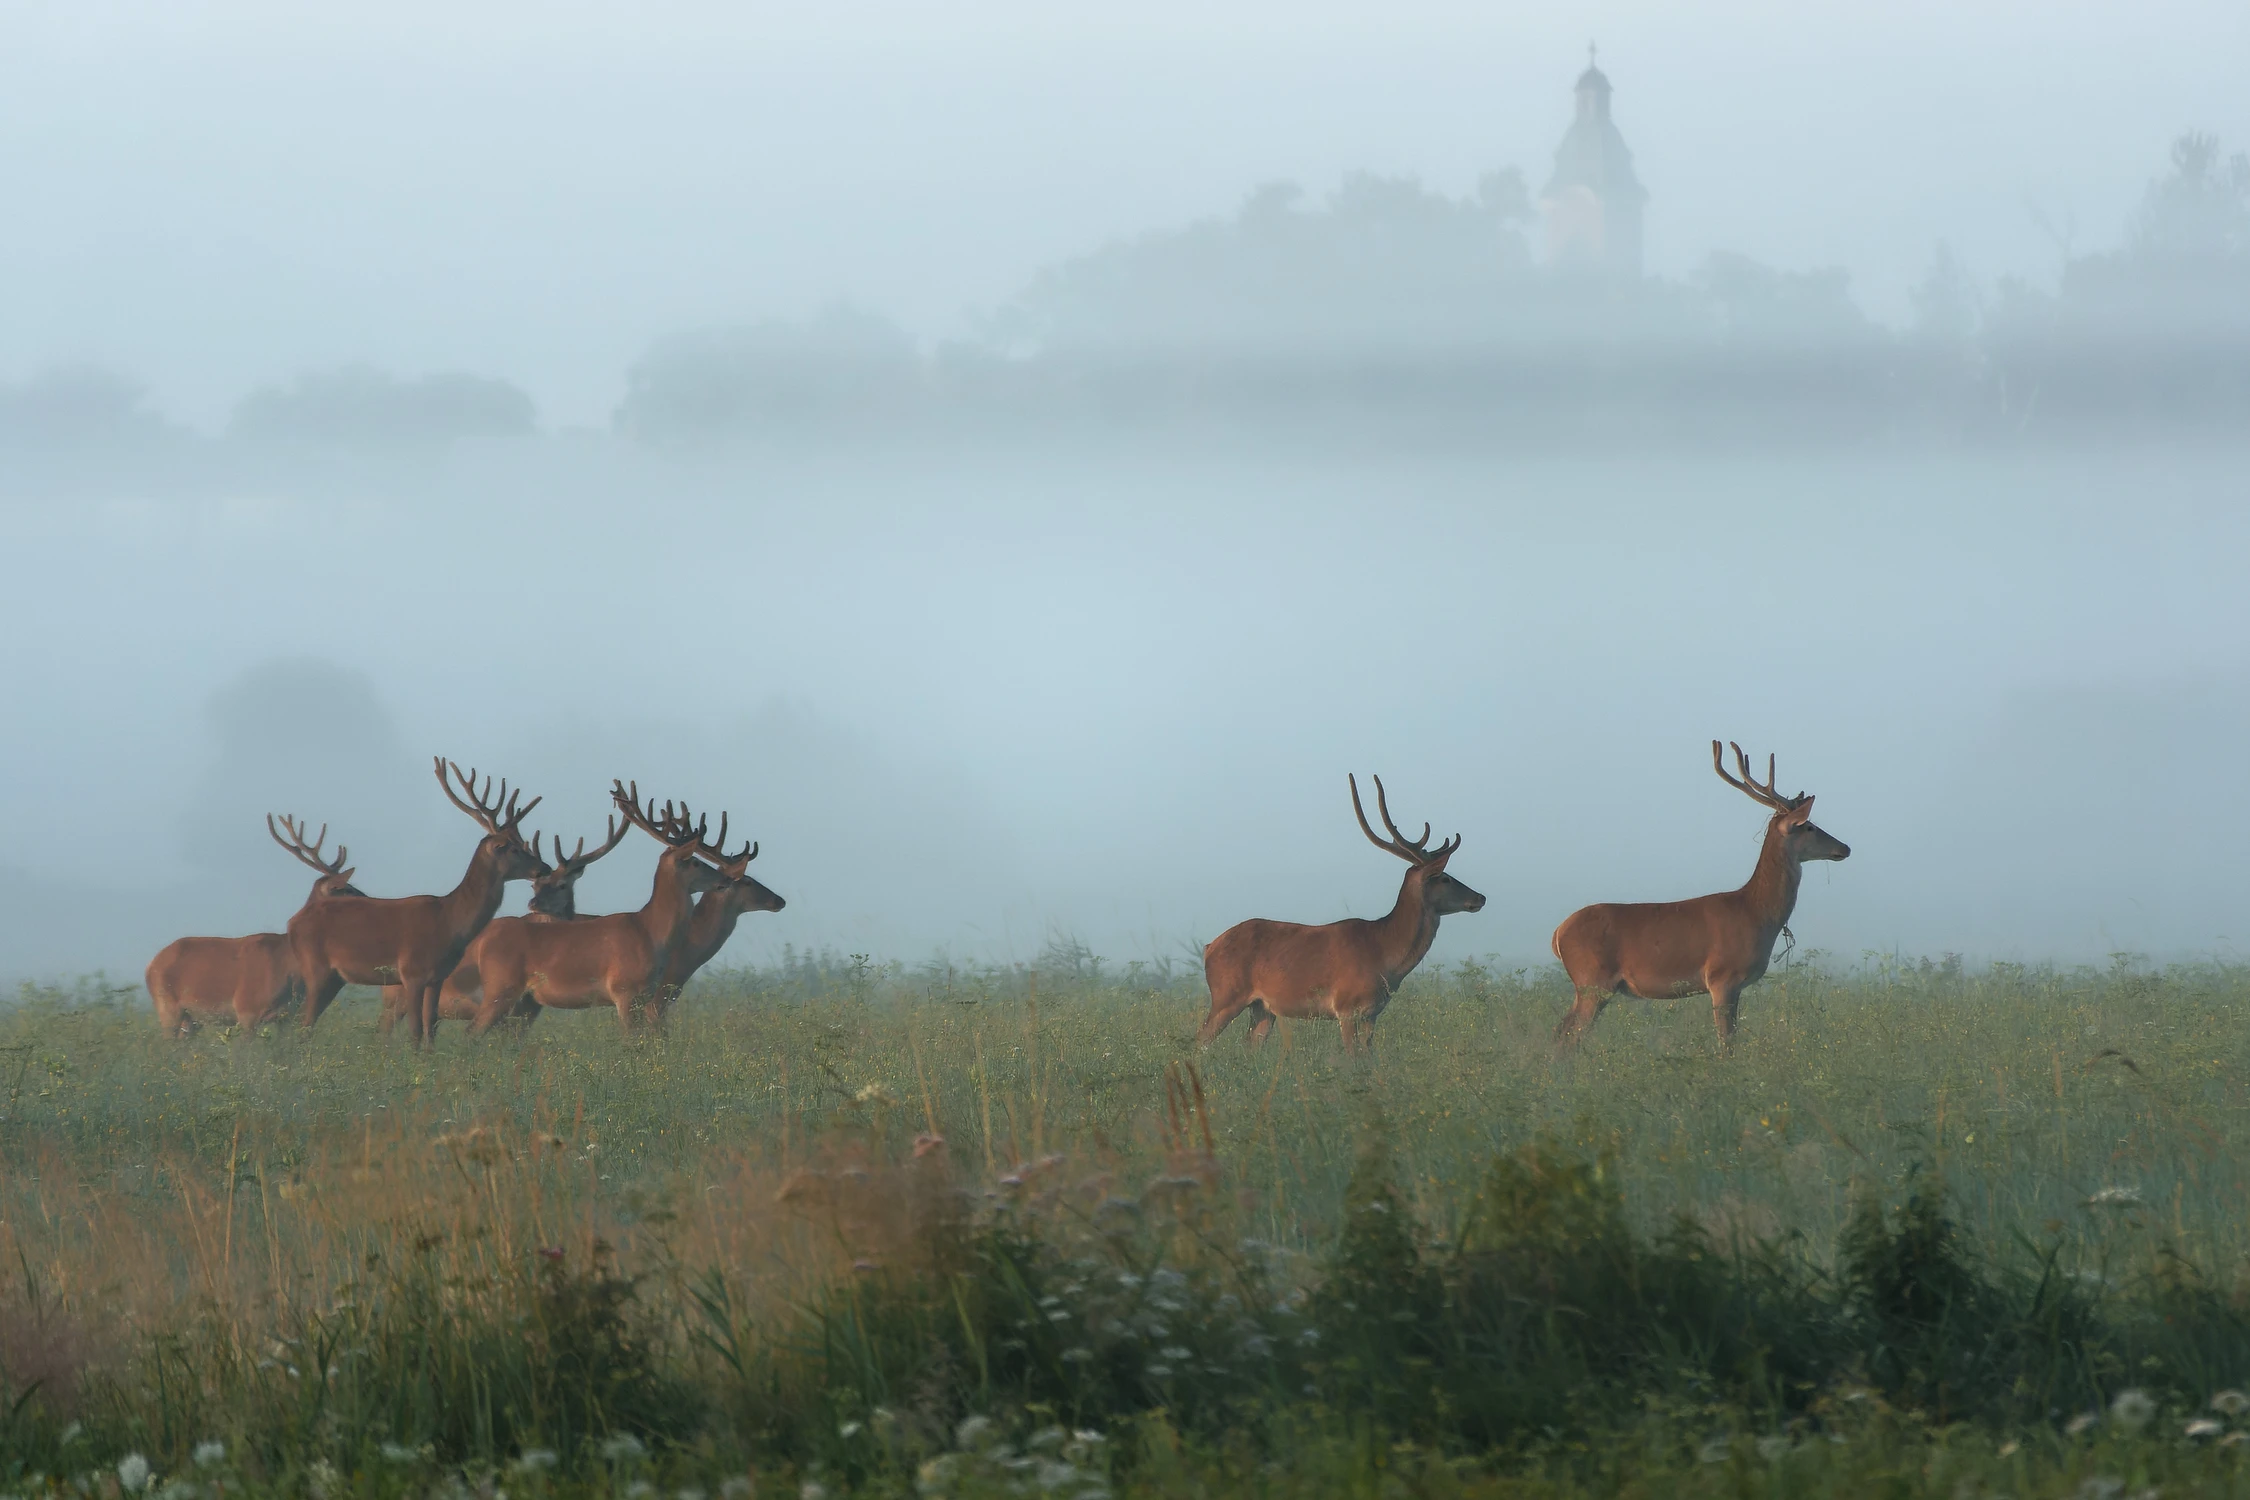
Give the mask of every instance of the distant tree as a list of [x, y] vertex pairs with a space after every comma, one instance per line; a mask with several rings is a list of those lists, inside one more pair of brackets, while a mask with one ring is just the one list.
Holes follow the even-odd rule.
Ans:
[[127, 377], [93, 366], [52, 367], [15, 386], [0, 382], [0, 442], [13, 447], [33, 446], [58, 448], [151, 440], [169, 434], [169, 426], [150, 405], [145, 387]]
[[232, 436], [253, 440], [276, 440], [360, 448], [428, 448], [466, 439], [523, 436], [536, 429], [536, 408], [527, 394], [504, 380], [448, 372], [404, 380], [372, 366], [353, 365], [301, 376], [287, 385], [255, 390], [236, 406], [229, 429]]
[[2222, 162], [2220, 142], [2208, 133], [2193, 132], [2177, 138], [2171, 149], [2172, 172], [2149, 185], [2129, 241], [2127, 253], [2140, 260], [2163, 263], [2239, 261], [2250, 254], [2250, 154], [2239, 152]]
[[1910, 329], [1915, 339], [1924, 345], [1947, 350], [1964, 349], [1974, 341], [1982, 314], [1982, 297], [1975, 280], [1947, 242], [1938, 242], [1929, 264], [1909, 295], [1914, 318]]
[[988, 339], [1017, 350], [1143, 352], [1190, 350], [1287, 352], [1309, 348], [1380, 349], [1451, 344], [1489, 337], [1504, 324], [1531, 266], [1523, 229], [1529, 218], [1528, 192], [1519, 173], [1487, 173], [1469, 198], [1449, 198], [1410, 178], [1352, 174], [1317, 205], [1295, 183], [1269, 183], [1250, 192], [1233, 216], [1122, 241], [1043, 273], [987, 324]]
[[922, 362], [913, 340], [894, 322], [837, 304], [806, 321], [769, 320], [745, 327], [677, 335], [659, 342], [629, 371], [627, 395], [613, 418], [619, 431], [646, 441], [893, 419], [910, 409], [923, 384]]
[[1689, 280], [1702, 296], [1725, 344], [1736, 349], [1780, 351], [1846, 347], [1871, 341], [1873, 326], [1851, 298], [1848, 272], [1836, 267], [1797, 273], [1775, 269], [1738, 253], [1722, 252], [1711, 255]]
[[2150, 183], [2122, 245], [2110, 252], [2070, 257], [2052, 297], [2018, 289], [1989, 317], [1986, 347], [2019, 420], [2068, 424], [2074, 431], [2109, 421], [2139, 425], [2234, 424], [2250, 417], [2250, 156], [2225, 156], [2216, 138], [2192, 132], [2173, 141], [2168, 171]]

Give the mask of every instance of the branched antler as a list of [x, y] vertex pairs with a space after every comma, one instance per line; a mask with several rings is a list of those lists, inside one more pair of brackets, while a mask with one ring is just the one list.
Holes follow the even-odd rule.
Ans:
[[1778, 794], [1775, 784], [1775, 758], [1770, 752], [1767, 778], [1762, 785], [1755, 780], [1748, 757], [1737, 744], [1727, 741], [1727, 748], [1733, 749], [1740, 771], [1739, 779], [1726, 770], [1720, 740], [1713, 739], [1712, 746], [1714, 768], [1721, 779], [1763, 805], [1777, 812], [1792, 812], [1808, 800], [1802, 790], [1792, 798]]
[[1371, 777], [1377, 790], [1379, 814], [1390, 835], [1389, 839], [1378, 837], [1366, 818], [1356, 784], [1356, 776], [1348, 775], [1355, 814], [1363, 831], [1373, 844], [1413, 864], [1420, 865], [1445, 858], [1461, 845], [1460, 835], [1455, 835], [1432, 850], [1428, 846], [1432, 826], [1427, 822], [1419, 839], [1408, 840], [1400, 831], [1387, 810], [1387, 798], [1379, 776]]
[[[481, 791], [477, 784], [477, 771], [473, 767], [465, 774], [456, 763], [441, 757], [434, 757], [435, 771], [441, 787], [456, 807], [473, 818], [490, 833], [515, 835], [521, 820], [544, 799], [539, 796], [520, 806], [521, 789], [511, 793], [504, 778], [500, 783], [497, 797], [491, 796], [492, 778], [486, 775]], [[467, 800], [453, 788], [457, 780]]]
[[322, 858], [322, 849], [328, 830], [325, 822], [317, 837], [307, 842], [304, 832], [305, 825], [289, 815], [281, 815], [277, 829], [275, 816], [269, 813], [267, 817], [269, 832], [276, 842], [304, 863], [326, 875], [335, 876], [342, 872], [348, 856], [348, 848], [340, 843], [332, 861]]

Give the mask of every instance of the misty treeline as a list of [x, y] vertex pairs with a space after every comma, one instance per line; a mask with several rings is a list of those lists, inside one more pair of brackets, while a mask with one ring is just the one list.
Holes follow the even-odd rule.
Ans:
[[[1738, 253], [1715, 253], [1683, 279], [1602, 274], [1543, 265], [1533, 249], [1538, 211], [1519, 171], [1492, 171], [1460, 199], [1397, 176], [1351, 175], [1322, 200], [1287, 182], [1258, 187], [1231, 216], [1117, 242], [1041, 273], [1011, 301], [974, 319], [970, 333], [928, 349], [883, 316], [839, 303], [809, 317], [680, 333], [659, 339], [630, 369], [612, 427], [630, 440], [673, 445], [736, 435], [905, 434], [1179, 421], [1376, 424], [1457, 436], [1565, 437], [1592, 431], [1624, 437], [1990, 435], [2231, 428], [2250, 415], [2250, 156], [2197, 132], [2179, 137], [2118, 244], [2084, 253], [2058, 234], [2062, 271], [2051, 290], [2011, 276], [1986, 284], [1943, 243], [1936, 247], [1901, 326], [1874, 321], [1856, 304], [1844, 269], [1780, 270]], [[250, 392], [236, 406], [219, 444], [425, 451], [466, 439], [523, 438], [539, 427], [532, 399], [508, 381], [455, 372], [407, 378], [358, 364], [303, 374]], [[137, 452], [211, 444], [167, 421], [136, 382], [108, 370], [65, 367], [0, 387], [0, 445], [20, 450]]]

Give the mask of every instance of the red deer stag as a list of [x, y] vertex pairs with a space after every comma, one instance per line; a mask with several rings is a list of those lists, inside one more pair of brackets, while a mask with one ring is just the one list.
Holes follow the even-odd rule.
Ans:
[[[740, 854], [729, 857], [722, 853], [728, 835], [724, 812], [716, 851], [707, 854], [726, 883], [698, 897], [687, 930], [672, 952], [657, 999], [659, 1019], [690, 978], [724, 947], [741, 916], [752, 911], [779, 912], [786, 906], [783, 898], [747, 874], [747, 866], [758, 854], [758, 845], [751, 841]], [[678, 821], [683, 825], [693, 817], [683, 802]]]
[[[542, 857], [540, 871], [532, 877], [528, 909], [524, 917], [496, 917], [470, 945], [442, 988], [439, 1005], [440, 1020], [474, 1021], [482, 1006], [480, 952], [486, 945], [503, 940], [514, 924], [577, 920], [574, 885], [591, 865], [615, 849], [633, 825], [612, 815], [607, 821], [607, 839], [589, 854], [581, 837], [574, 852], [565, 856], [560, 835], [553, 836], [556, 860], [550, 865]], [[398, 986], [385, 987], [380, 1028], [387, 1035], [404, 1012], [403, 990]], [[538, 1016], [539, 1004], [527, 998], [503, 1019], [528, 1024]], [[536, 856], [544, 836], [536, 831], [530, 843]]]
[[[202, 1021], [228, 1021], [247, 1031], [279, 1016], [302, 993], [287, 936], [277, 933], [261, 933], [239, 938], [185, 937], [170, 944], [151, 961], [145, 976], [161, 1031], [184, 1038]], [[269, 834], [297, 858], [319, 872], [305, 905], [339, 896], [363, 896], [350, 882], [354, 871], [345, 867], [349, 850], [340, 844], [332, 861], [321, 856], [328, 827], [308, 846], [301, 825], [284, 818], [287, 839], [268, 816]]]
[[[540, 858], [521, 840], [520, 822], [541, 799], [525, 804], [502, 781], [498, 797], [490, 799], [491, 777], [479, 789], [474, 768], [465, 775], [457, 765], [440, 757], [435, 760], [435, 773], [450, 802], [486, 829], [459, 884], [449, 894], [328, 902], [304, 908], [288, 924], [288, 935], [306, 993], [302, 1025], [312, 1027], [346, 982], [375, 986], [399, 985], [413, 1043], [419, 1048], [434, 1036], [441, 988], [468, 946], [493, 918], [508, 881], [530, 879], [541, 870]], [[456, 780], [467, 798], [454, 790]]]
[[1380, 814], [1391, 837], [1377, 837], [1365, 818], [1354, 776], [1350, 778], [1352, 801], [1361, 828], [1371, 842], [1410, 864], [1392, 912], [1380, 920], [1348, 919], [1316, 927], [1254, 918], [1230, 928], [1205, 947], [1205, 965], [1212, 1006], [1198, 1033], [1198, 1042], [1209, 1044], [1244, 1010], [1254, 1013], [1249, 1041], [1262, 1041], [1277, 1017], [1335, 1016], [1347, 1051], [1363, 1044], [1361, 1027], [1370, 1031], [1400, 983], [1428, 953], [1443, 915], [1481, 910], [1486, 899], [1446, 872], [1446, 863], [1461, 844], [1458, 834], [1430, 851], [1428, 823], [1418, 840], [1406, 840], [1390, 817], [1381, 780], [1374, 777]]
[[696, 856], [719, 858], [719, 850], [704, 843], [708, 822], [691, 827], [667, 805], [662, 813], [641, 804], [636, 785], [613, 782], [612, 798], [630, 822], [668, 846], [659, 859], [649, 902], [639, 911], [562, 922], [517, 924], [479, 953], [479, 972], [484, 998], [471, 1032], [481, 1036], [527, 998], [546, 1008], [573, 1009], [613, 1006], [628, 1034], [636, 1027], [636, 1012], [646, 1003], [657, 1020], [654, 1003], [674, 948], [688, 928], [692, 897], [718, 888], [724, 877]]
[[1731, 1046], [1741, 990], [1765, 974], [1775, 942], [1792, 915], [1806, 860], [1842, 861], [1850, 855], [1849, 847], [1809, 821], [1814, 798], [1802, 792], [1789, 798], [1776, 793], [1773, 756], [1764, 785], [1755, 782], [1747, 756], [1731, 741], [1741, 776], [1727, 773], [1719, 740], [1712, 741], [1714, 767], [1721, 779], [1772, 811], [1757, 864], [1748, 882], [1737, 890], [1666, 903], [1598, 904], [1576, 911], [1555, 930], [1551, 946], [1572, 979], [1576, 999], [1555, 1030], [1558, 1044], [1574, 1044], [1616, 993], [1649, 1000], [1709, 993], [1721, 1047]]

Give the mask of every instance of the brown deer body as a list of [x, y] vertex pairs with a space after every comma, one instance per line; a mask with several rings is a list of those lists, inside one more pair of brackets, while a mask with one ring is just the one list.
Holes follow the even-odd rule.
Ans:
[[1334, 1017], [1348, 1051], [1361, 1046], [1400, 983], [1428, 953], [1443, 915], [1481, 910], [1486, 899], [1446, 872], [1446, 864], [1461, 842], [1458, 836], [1428, 850], [1429, 824], [1418, 841], [1407, 841], [1391, 820], [1380, 778], [1376, 778], [1379, 810], [1391, 838], [1378, 838], [1366, 820], [1353, 777], [1349, 779], [1355, 813], [1368, 840], [1410, 864], [1392, 912], [1379, 920], [1350, 919], [1318, 926], [1254, 919], [1233, 926], [1205, 947], [1205, 970], [1212, 1005], [1196, 1039], [1208, 1045], [1242, 1012], [1252, 1012], [1251, 1043], [1263, 1040], [1277, 1018]]
[[[160, 1028], [166, 1034], [186, 1038], [200, 1022], [231, 1023], [247, 1031], [281, 1016], [303, 994], [287, 936], [277, 933], [260, 933], [239, 938], [185, 937], [168, 944], [150, 963], [144, 975]], [[364, 894], [351, 884], [352, 870], [344, 867], [349, 851], [341, 844], [332, 861], [320, 856], [327, 829], [308, 847], [298, 824], [288, 823], [290, 837], [285, 839], [269, 817], [269, 833], [300, 860], [320, 872], [308, 895], [306, 905], [339, 896], [358, 897]]]
[[[435, 772], [449, 799], [486, 829], [459, 884], [448, 894], [321, 903], [301, 910], [289, 923], [289, 938], [306, 994], [302, 1025], [312, 1027], [345, 983], [400, 987], [413, 1043], [421, 1047], [434, 1036], [441, 988], [468, 946], [492, 919], [508, 881], [532, 878], [541, 863], [520, 837], [520, 821], [541, 799], [519, 807], [503, 782], [498, 799], [488, 802], [489, 777], [480, 793], [473, 768], [465, 777], [458, 766], [439, 757]], [[470, 795], [468, 801], [454, 791], [448, 770]]]
[[479, 977], [484, 997], [471, 1031], [481, 1036], [527, 998], [548, 1009], [613, 1007], [624, 1030], [631, 1032], [644, 1005], [654, 1021], [662, 1018], [655, 1004], [668, 964], [690, 921], [693, 896], [718, 889], [725, 877], [696, 856], [718, 857], [718, 850], [702, 842], [709, 825], [691, 826], [667, 805], [662, 815], [641, 805], [636, 788], [618, 782], [612, 795], [629, 821], [668, 846], [659, 859], [649, 902], [639, 911], [560, 922], [511, 924], [479, 951]]
[[[555, 861], [550, 865], [542, 859], [539, 872], [532, 876], [528, 910], [523, 917], [495, 917], [469, 946], [440, 990], [439, 1019], [467, 1022], [475, 1020], [482, 1008], [481, 954], [486, 944], [507, 941], [513, 926], [524, 923], [566, 922], [580, 919], [575, 908], [575, 885], [590, 865], [614, 850], [633, 825], [610, 817], [605, 841], [589, 854], [581, 837], [574, 853], [565, 856], [560, 835], [554, 835]], [[404, 988], [394, 985], [384, 987], [380, 1029], [387, 1035], [404, 1013]], [[501, 1019], [529, 1026], [542, 1008], [528, 996]], [[543, 835], [536, 833], [530, 843], [535, 855], [540, 851]]]
[[1712, 998], [1714, 1022], [1722, 1047], [1732, 1044], [1741, 990], [1765, 975], [1774, 945], [1794, 910], [1805, 860], [1844, 860], [1851, 850], [1811, 822], [1812, 796], [1783, 797], [1775, 791], [1772, 756], [1765, 784], [1754, 781], [1746, 755], [1734, 745], [1741, 778], [1728, 775], [1718, 741], [1712, 741], [1714, 766], [1721, 778], [1772, 811], [1758, 861], [1749, 881], [1739, 889], [1675, 902], [1593, 905], [1575, 912], [1556, 929], [1551, 946], [1572, 980], [1576, 999], [1555, 1030], [1558, 1043], [1574, 1044], [1615, 994], [1647, 999], [1678, 998], [1707, 992]]

